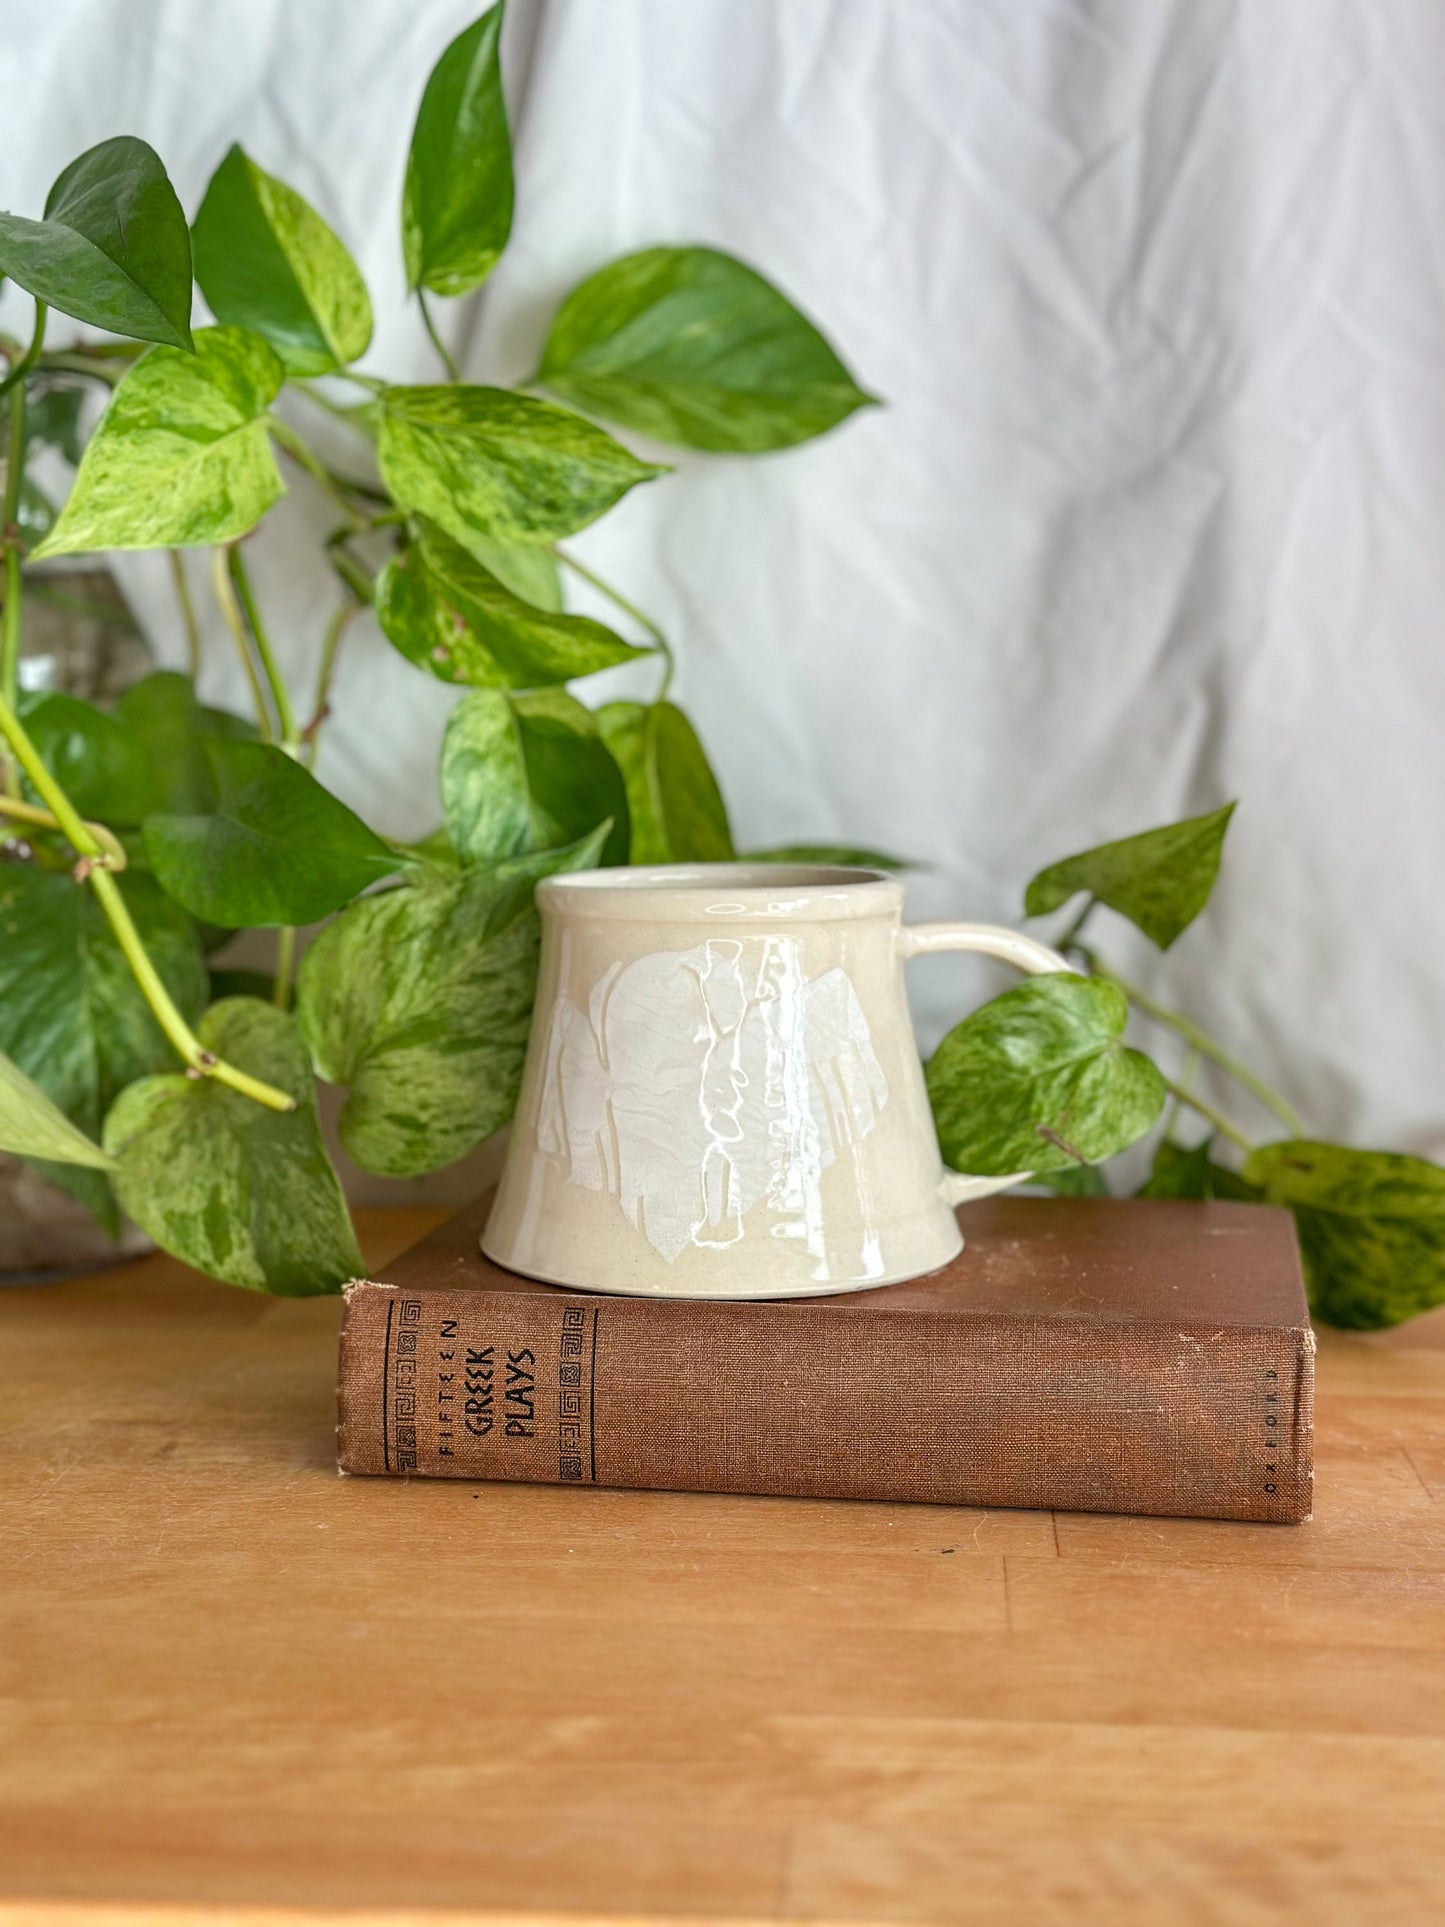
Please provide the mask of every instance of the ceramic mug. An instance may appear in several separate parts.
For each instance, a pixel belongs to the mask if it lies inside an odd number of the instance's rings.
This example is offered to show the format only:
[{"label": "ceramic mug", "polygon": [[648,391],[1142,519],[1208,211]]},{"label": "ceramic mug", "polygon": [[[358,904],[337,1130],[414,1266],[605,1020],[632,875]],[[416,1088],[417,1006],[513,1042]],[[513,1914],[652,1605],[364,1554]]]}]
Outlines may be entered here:
[{"label": "ceramic mug", "polygon": [[490,1259],[534,1278],[588,1290],[685,1298],[750,1299],[846,1292],[913,1277],[944,1266],[963,1246],[953,1206],[998,1191],[1027,1177],[973,1177],[944,1172],[905,994],[903,961],[940,950],[985,952],[1034,973],[1070,967],[1048,947],[1007,929],[960,923],[902,925],[903,887],[894,876],[865,869],[722,864],[610,869],[550,877],[537,886],[542,938],[537,999],[520,1099],[498,1195],[481,1243]]}]

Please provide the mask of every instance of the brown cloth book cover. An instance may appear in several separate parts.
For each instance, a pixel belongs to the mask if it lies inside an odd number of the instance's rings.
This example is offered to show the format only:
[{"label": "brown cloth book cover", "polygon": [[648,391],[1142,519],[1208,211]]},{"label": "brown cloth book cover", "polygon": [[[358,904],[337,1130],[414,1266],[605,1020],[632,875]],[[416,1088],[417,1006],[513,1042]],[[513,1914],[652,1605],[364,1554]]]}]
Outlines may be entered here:
[{"label": "brown cloth book cover", "polygon": [[533,1282],[492,1265],[477,1248],[490,1199],[464,1210],[390,1265],[387,1282],[349,1286],[341,1341],[338,1457],[343,1472],[1022,1507],[1298,1522],[1310,1516],[1314,1352],[1292,1219],[1286,1211],[1243,1203],[999,1198],[963,1208],[964,1252],[944,1270],[910,1282],[838,1296],[739,1303],[591,1295]]}]

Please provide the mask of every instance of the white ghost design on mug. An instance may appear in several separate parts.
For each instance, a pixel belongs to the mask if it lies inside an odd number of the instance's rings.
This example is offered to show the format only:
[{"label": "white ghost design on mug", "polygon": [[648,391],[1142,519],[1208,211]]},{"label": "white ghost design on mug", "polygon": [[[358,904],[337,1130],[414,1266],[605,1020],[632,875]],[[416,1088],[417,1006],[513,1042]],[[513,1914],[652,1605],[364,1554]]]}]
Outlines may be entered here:
[{"label": "white ghost design on mug", "polygon": [[889,1094],[861,1005],[846,972],[835,967],[810,982],[804,975],[800,944],[790,937],[712,938],[688,950],[656,953],[610,968],[593,989],[586,1008],[564,996],[555,1004],[547,1037],[537,1134],[541,1151],[564,1162],[571,1182],[614,1194],[628,1218],[669,1262],[690,1245],[719,1246],[738,1240],[747,1214],[763,1200],[775,1215],[774,1235],[800,1238],[818,1250],[822,1223],[819,1179],[838,1157],[872,1131]]}]

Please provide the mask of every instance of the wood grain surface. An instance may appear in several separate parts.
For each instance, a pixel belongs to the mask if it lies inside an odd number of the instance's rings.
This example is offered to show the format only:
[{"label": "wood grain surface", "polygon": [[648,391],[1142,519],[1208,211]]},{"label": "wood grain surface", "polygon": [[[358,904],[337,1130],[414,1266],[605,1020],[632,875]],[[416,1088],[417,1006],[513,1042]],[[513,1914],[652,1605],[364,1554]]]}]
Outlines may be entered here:
[{"label": "wood grain surface", "polygon": [[[334,1471],[335,1301],[277,1302],[207,1283],[158,1256],[86,1281],[0,1292],[0,1917],[7,1927],[221,1921],[276,1927],[327,1917],[369,1922],[671,1919],[1093,1923],[1439,1922],[1445,1915],[1445,1329],[1440,1314],[1388,1337],[1321,1335],[1315,1522],[1301,1528],[519,1486],[341,1480]],[[374,1267],[422,1232],[433,1215],[374,1211],[362,1226]]]}]

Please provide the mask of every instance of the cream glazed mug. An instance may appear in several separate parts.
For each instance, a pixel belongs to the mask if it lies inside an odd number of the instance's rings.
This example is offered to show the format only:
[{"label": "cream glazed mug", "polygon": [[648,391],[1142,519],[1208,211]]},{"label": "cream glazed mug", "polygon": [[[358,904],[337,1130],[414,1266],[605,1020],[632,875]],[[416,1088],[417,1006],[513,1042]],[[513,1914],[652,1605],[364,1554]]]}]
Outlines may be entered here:
[{"label": "cream glazed mug", "polygon": [[963,923],[902,924],[903,885],[881,870],[721,864],[608,869],[549,877],[536,889],[543,930],[537,996],[520,1098],[499,1191],[480,1244],[494,1262],[534,1278],[590,1291],[683,1298],[748,1300],[838,1293],[911,1278],[944,1266],[963,1246],[953,1208],[1028,1177],[972,1177],[944,1171],[905,994],[903,961],[928,951],[981,951],[1034,973],[1070,968],[1043,944],[1003,928]]}]

